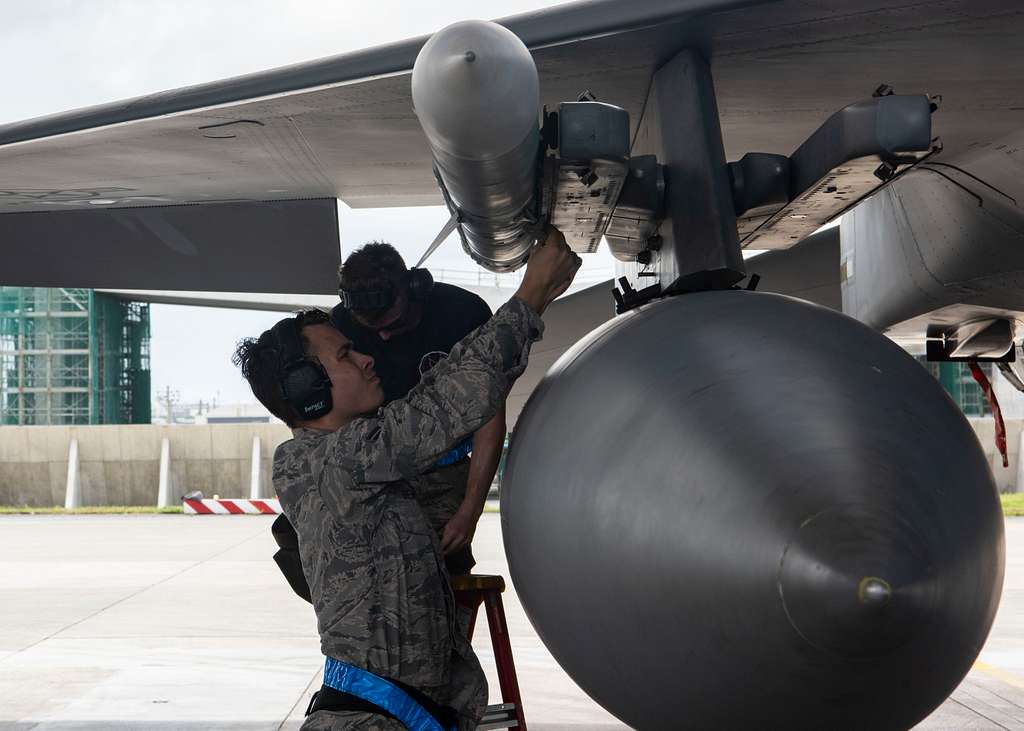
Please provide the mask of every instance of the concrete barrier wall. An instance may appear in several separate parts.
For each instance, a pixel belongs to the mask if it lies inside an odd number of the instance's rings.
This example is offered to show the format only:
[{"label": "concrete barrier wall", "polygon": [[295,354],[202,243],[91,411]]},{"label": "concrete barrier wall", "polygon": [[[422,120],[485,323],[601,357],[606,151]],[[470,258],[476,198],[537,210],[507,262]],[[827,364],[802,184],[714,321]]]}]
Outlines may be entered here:
[{"label": "concrete barrier wall", "polygon": [[[0,427],[0,505],[13,506],[49,507],[64,505],[67,482],[69,445],[72,439],[78,439],[79,461],[79,486],[82,506],[121,505],[157,505],[161,443],[166,436],[170,447],[170,503],[177,504],[183,494],[199,489],[207,496],[250,497],[253,436],[261,437],[261,496],[274,495],[270,479],[273,450],[290,436],[290,430],[282,424],[220,424],[165,426],[141,425],[64,427]],[[1024,491],[1024,480],[1018,481],[1019,448],[1024,419],[1011,419],[1006,422],[1010,466],[1004,469],[995,448],[994,430],[992,418],[970,419],[989,461],[1000,492]]]},{"label": "concrete barrier wall", "polygon": [[0,505],[43,507],[64,505],[67,481],[69,446],[73,438],[78,440],[80,503],[84,506],[115,505],[157,505],[161,448],[163,438],[169,439],[171,503],[176,504],[184,493],[199,489],[208,496],[216,493],[224,497],[250,497],[253,436],[261,438],[261,495],[273,495],[270,479],[271,461],[275,447],[290,436],[290,429],[280,424],[159,425],[0,427]]}]

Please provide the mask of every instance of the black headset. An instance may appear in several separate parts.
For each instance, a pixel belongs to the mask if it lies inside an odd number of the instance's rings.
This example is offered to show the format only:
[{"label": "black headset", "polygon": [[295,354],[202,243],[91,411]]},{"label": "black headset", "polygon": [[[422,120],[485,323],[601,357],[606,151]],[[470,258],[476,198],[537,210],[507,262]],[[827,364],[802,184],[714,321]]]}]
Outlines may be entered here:
[{"label": "black headset", "polygon": [[366,290],[346,290],[340,287],[338,291],[342,306],[348,310],[364,311],[369,310],[386,310],[394,304],[396,297],[396,291],[404,287],[407,291],[411,301],[421,301],[425,300],[433,288],[434,282],[432,275],[427,269],[415,267],[404,272],[397,284],[386,289]]},{"label": "black headset", "polygon": [[285,399],[296,412],[301,420],[315,420],[329,413],[333,406],[331,390],[332,384],[323,366],[315,360],[307,357],[303,350],[297,318],[288,318],[277,323],[272,329],[278,351],[278,368],[277,377]]}]

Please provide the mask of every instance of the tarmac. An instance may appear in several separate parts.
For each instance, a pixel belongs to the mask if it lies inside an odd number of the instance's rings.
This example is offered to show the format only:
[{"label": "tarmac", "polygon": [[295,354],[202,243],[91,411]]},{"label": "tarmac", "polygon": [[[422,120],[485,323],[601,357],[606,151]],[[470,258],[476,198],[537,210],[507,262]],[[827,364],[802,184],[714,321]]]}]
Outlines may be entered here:
[{"label": "tarmac", "polygon": [[[0,516],[0,731],[87,729],[215,729],[284,731],[298,729],[310,694],[319,686],[321,663],[311,607],[293,595],[270,558],[275,550],[268,516],[192,516],[174,515],[92,516]],[[955,693],[919,729],[1024,729],[1024,518],[1007,520],[1007,576],[999,615],[978,663]],[[557,665],[531,627],[510,585],[504,601],[528,726],[535,731],[627,729],[584,694]],[[479,572],[508,575],[497,514],[484,514],[474,544]],[[491,681],[491,703],[499,701],[486,621],[481,615],[474,644]]]}]

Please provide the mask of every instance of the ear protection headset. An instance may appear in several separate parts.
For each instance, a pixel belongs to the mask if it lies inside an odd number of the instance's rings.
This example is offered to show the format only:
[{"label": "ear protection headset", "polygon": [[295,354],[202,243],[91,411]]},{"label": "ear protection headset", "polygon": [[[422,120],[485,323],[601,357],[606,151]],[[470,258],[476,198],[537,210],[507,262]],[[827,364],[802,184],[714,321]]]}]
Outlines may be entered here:
[{"label": "ear protection headset", "polygon": [[281,386],[285,399],[293,408],[301,420],[314,420],[328,414],[332,408],[331,382],[323,366],[318,362],[307,357],[303,351],[299,327],[295,318],[289,318],[278,323],[271,329],[277,344],[278,352],[278,381]]},{"label": "ear protection headset", "polygon": [[343,308],[350,310],[386,310],[394,304],[397,291],[404,287],[412,301],[422,301],[426,299],[432,289],[434,282],[432,275],[427,269],[419,268],[413,268],[405,271],[395,286],[385,289],[352,291],[339,288],[339,294]]}]

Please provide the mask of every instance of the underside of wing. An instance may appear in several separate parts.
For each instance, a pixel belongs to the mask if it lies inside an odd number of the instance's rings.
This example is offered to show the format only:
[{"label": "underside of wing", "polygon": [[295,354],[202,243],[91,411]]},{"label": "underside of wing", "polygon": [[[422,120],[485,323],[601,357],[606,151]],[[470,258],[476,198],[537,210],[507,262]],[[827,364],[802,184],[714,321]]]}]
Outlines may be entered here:
[{"label": "underside of wing", "polygon": [[[0,212],[86,208],[92,205],[167,205],[196,202],[336,197],[353,207],[436,205],[442,202],[432,171],[430,151],[413,110],[409,76],[425,37],[405,42],[211,84],[0,127]],[[731,6],[736,2],[678,0],[652,3],[650,9],[617,10],[611,2],[583,3],[503,21],[533,47],[541,83],[543,103],[554,105],[591,88],[639,117],[650,75],[671,32],[700,12]],[[653,24],[629,33],[630,26]],[[659,25],[667,18],[675,20],[670,26]]]},{"label": "underside of wing", "polygon": [[[0,127],[0,218],[32,212],[43,218],[0,226],[0,247],[22,249],[33,245],[26,236],[53,226],[50,237],[76,231],[63,245],[68,250],[99,246],[108,209],[173,207],[185,204],[253,204],[253,211],[269,201],[339,198],[354,208],[441,204],[430,152],[412,107],[409,74],[424,37],[365,51],[104,106]],[[631,4],[601,0],[569,5],[500,21],[523,39],[537,62],[542,104],[552,107],[587,91],[628,111],[634,132],[642,118],[653,72],[682,47],[699,47],[711,60],[727,157],[735,159],[752,150],[790,154],[828,115],[885,82],[902,92],[942,94],[946,101],[934,127],[948,148],[996,138],[1019,126],[1024,116],[1024,71],[1003,60],[1024,57],[1024,14],[1012,0],[953,0],[934,7],[905,1],[861,0],[839,4],[809,4],[792,0],[770,3],[682,0]],[[285,291],[268,283],[279,273],[273,270],[216,282],[216,289]],[[244,242],[221,235],[197,246],[201,252],[216,246],[237,257],[246,253]],[[139,284],[108,269],[91,278],[105,286],[138,288]],[[199,288],[183,269],[158,284],[163,288]],[[309,243],[338,258],[337,234]],[[333,272],[308,279],[314,291],[331,291]],[[20,266],[4,269],[8,283],[34,281]],[[62,214],[69,211],[85,211],[72,228]],[[326,230],[335,216],[324,209],[318,226]],[[229,208],[209,208],[211,216]]]}]

